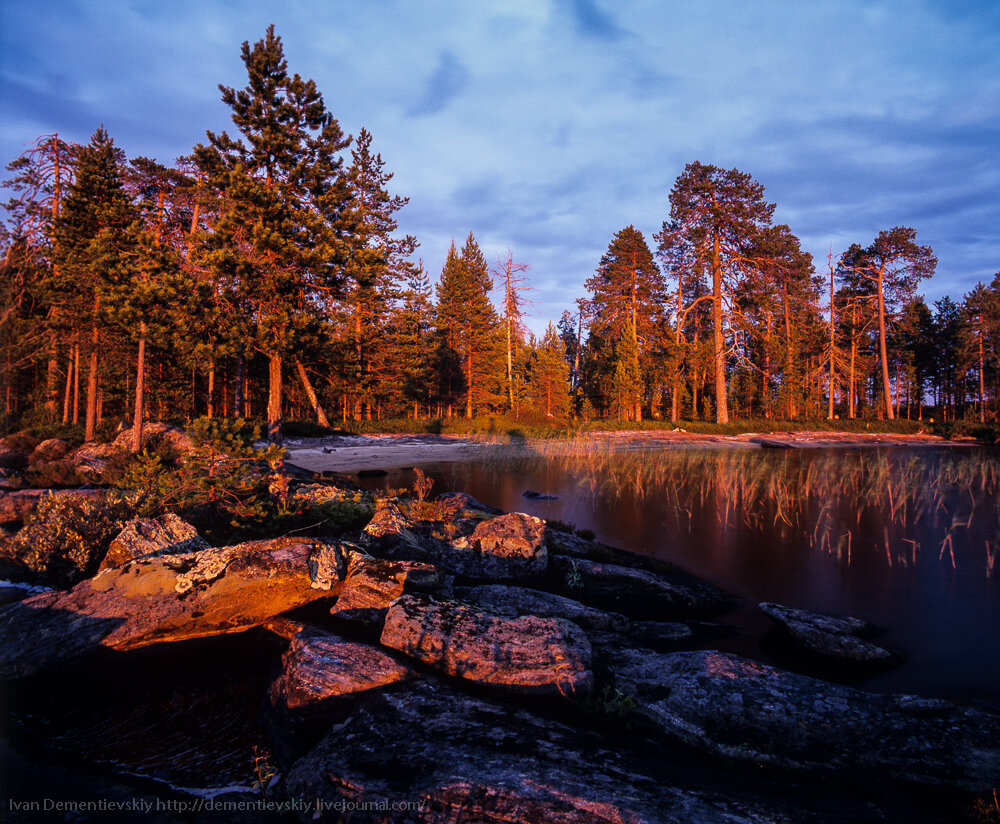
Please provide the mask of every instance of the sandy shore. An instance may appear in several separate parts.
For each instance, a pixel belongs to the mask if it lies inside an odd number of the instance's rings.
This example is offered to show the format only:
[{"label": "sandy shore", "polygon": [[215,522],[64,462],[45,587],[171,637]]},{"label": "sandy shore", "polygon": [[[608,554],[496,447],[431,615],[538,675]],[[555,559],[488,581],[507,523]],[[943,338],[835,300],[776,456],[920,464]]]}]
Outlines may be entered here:
[{"label": "sandy shore", "polygon": [[[486,451],[499,445],[495,439],[423,434],[406,435],[357,436],[353,435],[285,441],[288,462],[312,471],[350,473],[366,469],[390,469],[453,461],[472,460],[483,457]],[[563,441],[569,447],[577,443],[583,452],[589,447],[623,449],[693,448],[698,447],[739,449],[907,446],[914,447],[957,445],[961,443],[926,434],[915,435],[818,432],[749,433],[731,436],[697,434],[680,431],[649,431],[645,432],[594,432],[572,441]],[[530,453],[534,442],[528,440],[512,445],[503,444],[506,449],[521,449]]]}]

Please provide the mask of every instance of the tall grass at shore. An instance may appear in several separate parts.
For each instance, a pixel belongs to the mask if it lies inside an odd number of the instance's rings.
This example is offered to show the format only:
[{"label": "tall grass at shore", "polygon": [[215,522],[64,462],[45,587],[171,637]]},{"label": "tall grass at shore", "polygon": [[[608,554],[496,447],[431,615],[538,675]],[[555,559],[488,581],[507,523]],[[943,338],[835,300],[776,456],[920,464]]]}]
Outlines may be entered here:
[{"label": "tall grass at shore", "polygon": [[[783,450],[687,448],[657,449],[588,438],[533,442],[530,446],[495,447],[485,452],[492,471],[518,474],[543,461],[563,477],[576,479],[576,494],[609,500],[627,494],[642,503],[656,502],[672,514],[674,528],[687,531],[695,514],[714,513],[723,529],[736,528],[781,536],[850,563],[855,552],[876,549],[890,566],[912,566],[927,552],[949,567],[957,568],[956,547],[962,545],[964,559],[978,557],[989,577],[1000,570],[1000,455],[983,450],[913,450],[885,449]],[[935,535],[933,546],[928,544],[928,535]]]}]

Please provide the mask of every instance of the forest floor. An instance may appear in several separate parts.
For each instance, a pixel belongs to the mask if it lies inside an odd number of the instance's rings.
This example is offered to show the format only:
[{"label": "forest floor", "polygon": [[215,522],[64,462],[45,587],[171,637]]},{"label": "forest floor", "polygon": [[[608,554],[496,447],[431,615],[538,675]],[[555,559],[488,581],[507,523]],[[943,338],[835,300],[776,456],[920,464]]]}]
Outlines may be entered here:
[{"label": "forest floor", "polygon": [[[496,446],[533,451],[534,439],[485,436],[438,435],[420,433],[405,435],[340,435],[286,440],[287,458],[290,463],[311,471],[349,473],[364,470],[383,470],[442,462],[473,460],[484,455],[484,450]],[[870,433],[815,431],[722,435],[659,430],[655,431],[617,431],[591,432],[565,441],[577,444],[583,453],[591,448],[649,449],[702,447],[738,449],[781,448],[849,448],[899,446],[924,447],[976,443],[973,439],[948,440],[931,434]]]}]

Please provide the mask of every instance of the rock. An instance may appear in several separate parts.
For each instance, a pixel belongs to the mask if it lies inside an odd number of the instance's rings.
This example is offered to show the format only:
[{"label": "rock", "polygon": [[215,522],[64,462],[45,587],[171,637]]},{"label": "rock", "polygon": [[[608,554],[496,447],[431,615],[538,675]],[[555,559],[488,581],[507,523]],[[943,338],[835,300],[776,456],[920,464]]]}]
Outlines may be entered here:
[{"label": "rock", "polygon": [[7,439],[0,439],[0,468],[15,470],[23,470],[28,466],[31,450],[18,447],[4,445],[3,441]]},{"label": "rock", "polygon": [[379,692],[361,700],[348,720],[334,729],[312,750],[289,769],[285,784],[291,797],[321,800],[311,820],[341,822],[345,803],[353,803],[358,822],[393,822],[397,824],[450,824],[457,822],[557,824],[733,824],[782,820],[761,804],[726,801],[709,793],[682,789],[644,773],[636,761],[595,734],[574,730],[559,722],[534,716],[525,711],[457,692],[441,684],[422,683],[405,692]]},{"label": "rock", "polygon": [[529,500],[558,500],[557,496],[538,492],[533,490],[528,490],[523,493],[523,497]]},{"label": "rock", "polygon": [[503,585],[482,585],[456,589],[456,598],[473,604],[492,613],[508,617],[518,617],[524,615],[533,615],[541,617],[561,618],[571,621],[584,629],[617,632],[628,632],[630,627],[629,620],[620,614],[603,612],[586,606],[568,597],[528,588]]},{"label": "rock", "polygon": [[71,447],[67,442],[56,438],[43,440],[35,447],[30,456],[27,464],[32,467],[42,464],[63,459],[70,451]]},{"label": "rock", "polygon": [[423,546],[412,525],[398,507],[393,502],[381,502],[371,520],[364,529],[359,542],[369,551],[378,556],[413,558],[419,560],[424,560],[424,556],[431,554]]},{"label": "rock", "polygon": [[[189,455],[195,448],[194,443],[183,429],[163,423],[155,422],[145,422],[142,428],[142,449],[155,445],[165,444],[181,456]],[[130,452],[132,448],[133,428],[124,429],[110,445],[113,452],[122,453]]]},{"label": "rock", "polygon": [[296,607],[337,593],[347,571],[348,555],[341,547],[313,539],[282,538],[182,554],[143,558],[102,572],[67,591],[35,595],[0,610],[0,660],[3,674],[9,677],[24,676],[56,662],[103,648],[126,650],[157,643],[242,631]]},{"label": "rock", "polygon": [[353,642],[315,628],[307,628],[295,634],[282,660],[282,672],[271,685],[269,694],[273,705],[294,710],[320,703],[332,698],[351,696],[393,684],[413,677],[415,673],[412,668],[401,663],[385,651],[365,644]]},{"label": "rock", "polygon": [[[491,580],[522,580],[540,576],[545,572],[548,564],[548,555],[545,543],[546,525],[541,519],[520,513],[510,513],[479,523],[469,538],[459,538],[451,544],[457,551],[453,571],[457,574],[473,578],[483,578]],[[466,553],[471,548],[472,554]]]},{"label": "rock", "polygon": [[636,712],[654,729],[668,738],[687,743],[722,758],[761,763],[799,771],[853,773],[887,777],[924,784],[949,785],[968,790],[985,790],[995,786],[1000,770],[1000,716],[939,701],[914,700],[912,696],[877,695],[780,670],[726,653],[705,651],[642,655],[625,650],[612,665],[617,686],[636,700]]},{"label": "rock", "polygon": [[448,595],[451,589],[451,577],[440,572],[436,567],[425,563],[371,558],[355,553],[352,557],[347,576],[336,602],[330,610],[331,615],[341,620],[356,621],[365,624],[377,624],[384,620],[386,611],[396,599],[409,590]]},{"label": "rock", "polygon": [[394,503],[389,502],[380,505],[372,519],[363,531],[360,542],[373,555],[400,560],[414,560],[431,564],[449,573],[466,578],[494,580],[518,580],[537,577],[545,571],[548,557],[545,545],[545,524],[540,519],[518,513],[512,513],[480,522],[468,537],[460,537],[450,542],[433,534],[428,527],[412,524]]},{"label": "rock", "polygon": [[102,571],[146,556],[188,553],[208,548],[209,544],[199,536],[197,530],[172,512],[152,519],[136,519],[128,523],[113,541],[100,567]]},{"label": "rock", "polygon": [[693,637],[693,630],[686,624],[674,622],[650,621],[636,621],[631,624],[629,635],[632,640],[644,646],[657,650],[672,649],[691,641]]},{"label": "rock", "polygon": [[545,695],[585,695],[592,688],[593,678],[590,668],[590,645],[582,629],[564,619],[527,616],[511,619],[492,616],[477,609],[452,601],[436,601],[424,595],[403,595],[388,611],[381,639],[383,645],[400,651],[450,675],[511,692]]},{"label": "rock", "polygon": [[593,606],[620,612],[632,618],[658,620],[707,616],[733,608],[733,599],[729,595],[711,584],[688,575],[668,576],[641,569],[560,556],[552,556],[552,582],[567,594]]},{"label": "rock", "polygon": [[791,646],[810,655],[831,661],[869,666],[890,666],[900,662],[899,656],[861,637],[875,633],[875,628],[864,619],[836,616],[791,608],[772,603],[760,603],[759,608],[777,623],[781,630],[779,637],[788,641]]},{"label": "rock", "polygon": [[37,508],[40,501],[47,496],[55,498],[81,498],[96,499],[102,494],[100,490],[68,489],[21,489],[17,490],[0,492],[0,524],[24,522]]},{"label": "rock", "polygon": [[121,453],[117,452],[112,444],[93,442],[89,442],[82,445],[68,456],[78,478],[85,483],[103,483],[105,476],[111,465],[111,459],[116,455]]},{"label": "rock", "polygon": [[504,514],[504,511],[496,507],[484,503],[464,492],[450,492],[439,495],[437,500],[443,504],[453,506],[460,510],[465,510],[480,514],[495,516]]}]

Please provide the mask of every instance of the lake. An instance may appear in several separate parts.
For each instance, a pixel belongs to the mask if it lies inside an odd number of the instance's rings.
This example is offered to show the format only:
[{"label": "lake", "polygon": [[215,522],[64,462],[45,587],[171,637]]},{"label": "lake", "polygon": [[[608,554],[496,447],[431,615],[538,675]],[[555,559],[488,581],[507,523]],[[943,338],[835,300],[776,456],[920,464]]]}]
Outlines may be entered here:
[{"label": "lake", "polygon": [[[901,667],[854,682],[863,688],[1000,704],[1000,457],[986,448],[739,449],[599,450],[586,456],[563,451],[558,444],[542,445],[537,455],[516,450],[485,461],[438,464],[424,468],[435,480],[434,493],[458,489],[508,511],[520,511],[591,530],[604,543],[671,561],[741,596],[746,606],[721,618],[742,633],[716,646],[765,661],[774,660],[760,641],[772,624],[755,606],[762,601],[865,618],[883,630],[877,641],[907,658]],[[413,472],[399,469],[380,483],[395,488],[412,485]],[[525,499],[527,490],[553,496],[553,500]]]}]

